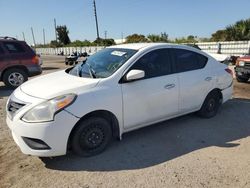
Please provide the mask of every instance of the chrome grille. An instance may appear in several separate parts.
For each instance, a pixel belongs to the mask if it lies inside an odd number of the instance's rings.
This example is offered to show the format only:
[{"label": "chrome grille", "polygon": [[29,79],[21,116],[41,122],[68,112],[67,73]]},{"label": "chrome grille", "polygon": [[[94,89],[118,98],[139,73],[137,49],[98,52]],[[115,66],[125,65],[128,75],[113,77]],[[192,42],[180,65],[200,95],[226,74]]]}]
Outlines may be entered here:
[{"label": "chrome grille", "polygon": [[245,62],[245,67],[250,68],[250,62]]}]

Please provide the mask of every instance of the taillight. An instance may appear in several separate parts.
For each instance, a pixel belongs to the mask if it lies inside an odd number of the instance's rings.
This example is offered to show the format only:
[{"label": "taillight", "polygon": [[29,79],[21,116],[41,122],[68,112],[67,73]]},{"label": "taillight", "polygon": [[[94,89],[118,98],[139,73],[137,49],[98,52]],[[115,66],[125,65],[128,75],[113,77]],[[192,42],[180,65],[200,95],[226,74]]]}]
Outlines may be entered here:
[{"label": "taillight", "polygon": [[230,74],[231,74],[232,77],[233,75],[233,71],[231,69],[227,68],[226,67],[225,71]]},{"label": "taillight", "polygon": [[36,54],[32,59],[32,63],[37,64],[39,64],[39,58]]}]

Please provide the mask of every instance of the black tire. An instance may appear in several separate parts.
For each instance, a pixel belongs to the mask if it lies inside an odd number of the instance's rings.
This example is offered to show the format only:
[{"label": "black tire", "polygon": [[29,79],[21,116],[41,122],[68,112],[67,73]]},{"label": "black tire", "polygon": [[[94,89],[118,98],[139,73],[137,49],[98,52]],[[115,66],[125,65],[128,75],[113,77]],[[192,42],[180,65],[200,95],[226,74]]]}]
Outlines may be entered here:
[{"label": "black tire", "polygon": [[72,149],[74,153],[80,156],[87,157],[93,156],[98,154],[105,150],[110,141],[112,137],[112,132],[111,127],[109,123],[106,119],[98,117],[92,117],[88,119],[83,121],[82,121],[74,131],[73,136],[71,142]]},{"label": "black tire", "polygon": [[3,81],[6,86],[10,88],[14,89],[18,87],[23,83],[28,80],[28,76],[26,72],[24,70],[15,68],[13,68],[8,70],[4,73],[3,77]]},{"label": "black tire", "polygon": [[66,61],[65,64],[66,65],[70,64]]},{"label": "black tire", "polygon": [[236,78],[238,82],[240,82],[244,83],[248,82],[249,78],[248,77],[244,77],[238,76],[236,74]]},{"label": "black tire", "polygon": [[210,93],[209,93],[205,99],[205,100],[200,110],[198,111],[198,115],[203,118],[211,118],[215,116],[216,115],[221,104],[221,101],[219,92],[215,91],[214,91]]}]

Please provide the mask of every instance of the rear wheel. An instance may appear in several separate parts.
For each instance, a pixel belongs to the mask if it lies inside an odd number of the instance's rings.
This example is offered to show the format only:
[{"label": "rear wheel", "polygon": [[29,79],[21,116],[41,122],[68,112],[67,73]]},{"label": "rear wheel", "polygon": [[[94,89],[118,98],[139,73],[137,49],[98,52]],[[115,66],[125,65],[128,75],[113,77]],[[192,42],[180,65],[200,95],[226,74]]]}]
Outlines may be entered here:
[{"label": "rear wheel", "polygon": [[219,92],[215,91],[210,93],[209,93],[206,98],[201,108],[198,112],[198,115],[201,117],[205,118],[209,118],[214,117],[217,113],[221,103],[220,100],[220,96]]},{"label": "rear wheel", "polygon": [[5,72],[3,76],[3,81],[7,87],[12,88],[16,88],[26,81],[28,80],[28,76],[26,72],[25,71],[21,69],[13,68],[14,69],[10,69]]},{"label": "rear wheel", "polygon": [[106,119],[97,117],[92,117],[88,119],[83,121],[82,121],[76,129],[73,134],[72,143],[71,141],[73,152],[79,155],[85,157],[93,156],[98,154],[105,150],[110,141],[112,137],[112,132],[111,127],[109,123]]}]

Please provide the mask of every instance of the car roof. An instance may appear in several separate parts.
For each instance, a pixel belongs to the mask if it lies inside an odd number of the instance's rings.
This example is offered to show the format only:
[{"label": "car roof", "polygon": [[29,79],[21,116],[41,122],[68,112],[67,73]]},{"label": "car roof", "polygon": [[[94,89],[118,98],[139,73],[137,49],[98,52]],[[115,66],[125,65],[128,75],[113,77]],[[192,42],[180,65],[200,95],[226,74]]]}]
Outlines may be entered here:
[{"label": "car roof", "polygon": [[108,47],[111,48],[123,48],[130,49],[139,50],[145,48],[151,47],[164,46],[162,45],[166,46],[170,46],[169,47],[174,45],[175,44],[165,43],[131,43],[127,44],[122,44]]},{"label": "car roof", "polygon": [[126,49],[141,50],[146,48],[163,47],[181,47],[185,49],[191,49],[195,51],[198,51],[198,49],[196,49],[196,48],[185,45],[180,44],[168,43],[130,43],[128,44],[124,44],[116,45],[108,47],[109,48],[122,48]]}]

